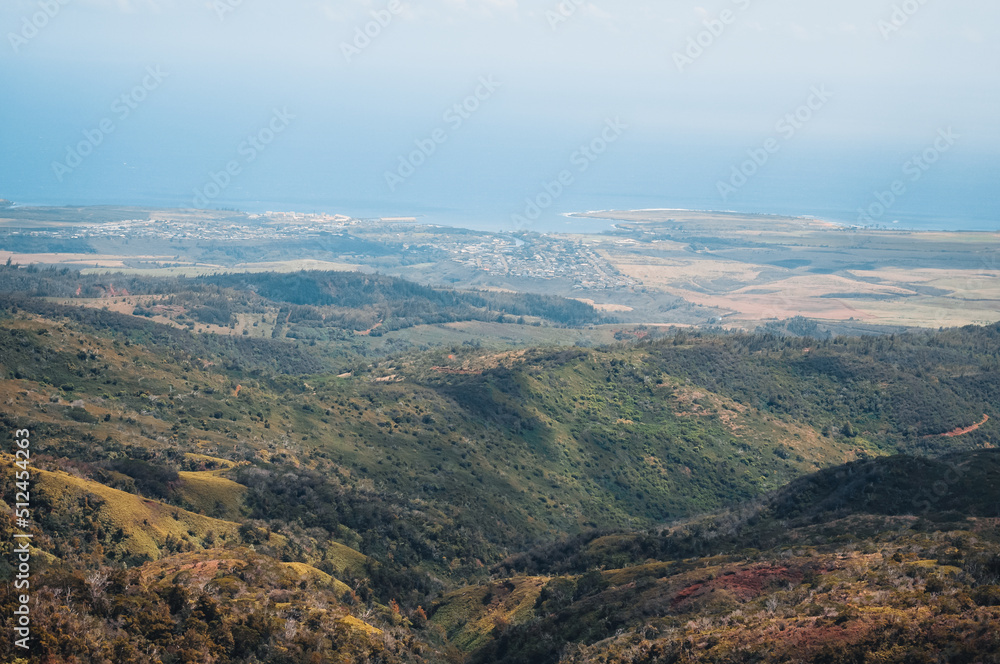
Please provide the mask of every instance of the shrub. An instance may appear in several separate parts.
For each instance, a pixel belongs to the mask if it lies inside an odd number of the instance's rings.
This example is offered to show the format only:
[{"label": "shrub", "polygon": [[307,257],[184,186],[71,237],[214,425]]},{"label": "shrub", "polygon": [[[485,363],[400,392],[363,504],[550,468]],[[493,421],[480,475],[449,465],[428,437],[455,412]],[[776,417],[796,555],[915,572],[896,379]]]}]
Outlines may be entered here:
[{"label": "shrub", "polygon": [[67,411],[67,415],[72,419],[77,422],[94,424],[98,422],[98,418],[82,407],[73,407]]},{"label": "shrub", "polygon": [[1000,586],[994,585],[990,585],[977,588],[972,595],[973,600],[981,607],[989,607],[1000,606]]},{"label": "shrub", "polygon": [[163,499],[168,498],[172,492],[173,486],[179,479],[179,473],[173,468],[157,466],[145,461],[130,459],[119,459],[107,463],[109,469],[128,476],[135,480],[136,488],[147,496]]}]

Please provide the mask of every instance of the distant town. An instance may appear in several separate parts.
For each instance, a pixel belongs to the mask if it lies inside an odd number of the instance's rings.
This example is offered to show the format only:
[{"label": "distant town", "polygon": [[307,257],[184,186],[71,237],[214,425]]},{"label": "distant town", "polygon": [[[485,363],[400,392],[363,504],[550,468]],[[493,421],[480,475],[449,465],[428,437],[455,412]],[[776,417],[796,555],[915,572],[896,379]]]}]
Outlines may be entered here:
[{"label": "distant town", "polygon": [[[118,242],[149,241],[168,242],[281,243],[314,239],[332,235],[348,235],[401,245],[408,252],[443,254],[458,264],[489,275],[534,279],[568,279],[576,290],[600,290],[629,288],[637,285],[636,281],[621,274],[609,262],[574,238],[523,233],[516,234],[461,231],[444,227],[419,225],[414,217],[362,219],[336,214],[310,214],[291,212],[267,212],[263,214],[231,213],[223,218],[207,220],[196,215],[167,215],[109,221],[23,226],[7,223],[7,237],[31,237],[39,240]],[[338,258],[357,258],[361,256],[342,255]]]}]

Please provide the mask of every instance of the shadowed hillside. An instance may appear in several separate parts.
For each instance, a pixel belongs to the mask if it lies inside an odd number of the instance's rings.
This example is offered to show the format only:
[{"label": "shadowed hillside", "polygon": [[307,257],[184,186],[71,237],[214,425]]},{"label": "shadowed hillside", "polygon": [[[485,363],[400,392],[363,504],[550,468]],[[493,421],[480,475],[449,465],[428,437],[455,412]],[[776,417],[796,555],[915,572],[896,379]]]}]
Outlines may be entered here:
[{"label": "shadowed hillside", "polygon": [[[977,626],[992,623],[996,518],[999,327],[881,337],[820,340],[759,335],[682,332],[600,348],[481,348],[445,346],[366,361],[354,356],[347,372],[337,344],[193,331],[171,319],[23,296],[8,297],[0,314],[0,417],[8,430],[30,429],[39,635],[32,654],[38,661],[131,662],[283,662],[312,661],[453,662],[730,661],[775,655],[845,661],[906,631],[910,649],[882,653],[884,661],[904,661],[919,649],[963,640],[984,653],[993,647]],[[288,293],[309,278],[323,292],[334,292],[333,276],[289,275],[271,282],[238,277],[203,287],[259,299],[256,286]],[[785,630],[817,647],[793,653],[779,648]],[[16,480],[9,458],[3,465],[4,500],[13,495]]]}]

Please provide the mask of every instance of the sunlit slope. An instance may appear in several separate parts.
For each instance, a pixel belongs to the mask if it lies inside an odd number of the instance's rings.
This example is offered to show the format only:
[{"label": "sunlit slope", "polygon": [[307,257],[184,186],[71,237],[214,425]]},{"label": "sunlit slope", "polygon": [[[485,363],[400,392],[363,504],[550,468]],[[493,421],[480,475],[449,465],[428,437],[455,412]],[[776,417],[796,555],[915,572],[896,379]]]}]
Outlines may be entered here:
[{"label": "sunlit slope", "polygon": [[[1000,619],[1000,544],[996,533],[1000,513],[999,452],[989,450],[949,456],[939,462],[903,457],[870,460],[824,470],[798,480],[752,505],[656,531],[579,538],[517,556],[493,570],[497,580],[448,594],[434,608],[431,620],[446,629],[474,663],[524,662],[554,663],[691,661],[835,662],[864,661],[906,662],[927,652],[948,653],[949,657],[993,661],[1000,649],[993,627]],[[937,487],[936,499],[927,499],[927,487]]]}]

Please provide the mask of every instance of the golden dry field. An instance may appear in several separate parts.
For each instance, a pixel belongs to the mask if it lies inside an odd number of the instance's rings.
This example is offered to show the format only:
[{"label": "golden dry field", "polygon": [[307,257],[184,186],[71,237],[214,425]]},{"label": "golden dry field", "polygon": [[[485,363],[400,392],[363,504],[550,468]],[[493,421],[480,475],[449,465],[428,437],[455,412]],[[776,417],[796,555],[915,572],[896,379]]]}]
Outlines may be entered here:
[{"label": "golden dry field", "polygon": [[983,232],[926,232],[853,229],[811,219],[681,211],[657,210],[653,211],[599,212],[579,216],[621,220],[610,236],[587,236],[588,245],[624,275],[636,280],[645,289],[683,298],[686,302],[719,311],[718,320],[728,328],[753,327],[762,322],[800,316],[825,321],[855,321],[877,325],[936,328],[1000,322],[1000,234]]}]

